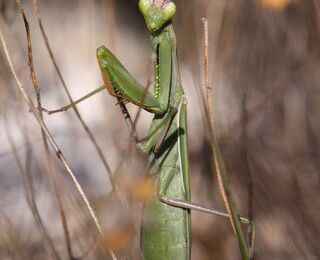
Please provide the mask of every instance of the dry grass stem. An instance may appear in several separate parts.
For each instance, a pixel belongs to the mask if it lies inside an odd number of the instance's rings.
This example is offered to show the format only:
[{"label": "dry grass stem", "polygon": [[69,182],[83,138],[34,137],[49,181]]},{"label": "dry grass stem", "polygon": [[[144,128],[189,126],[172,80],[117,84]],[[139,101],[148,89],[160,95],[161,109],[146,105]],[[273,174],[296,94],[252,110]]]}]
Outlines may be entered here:
[{"label": "dry grass stem", "polygon": [[[70,92],[63,77],[55,58],[47,35],[43,25],[40,11],[39,7],[38,0],[33,0],[34,8],[37,14],[38,23],[41,31],[41,34],[45,43],[48,52],[53,65],[56,71],[60,81],[67,96],[70,103],[72,104],[73,102]],[[115,184],[114,183],[112,171],[110,166],[101,148],[95,138],[92,132],[85,122],[76,106],[72,106],[72,108],[85,131],[89,137],[90,140],[94,146],[97,152],[99,157],[105,168],[109,177],[110,182],[113,189]]]},{"label": "dry grass stem", "polygon": [[213,92],[209,85],[209,51],[208,28],[208,22],[206,18],[202,18],[204,31],[204,47],[205,69],[205,86],[207,106],[206,108],[209,124],[210,133],[211,137],[212,149],[218,182],[221,194],[233,229],[238,241],[241,253],[243,259],[249,258],[249,253],[247,249],[246,242],[242,231],[241,226],[236,208],[232,198],[229,183],[223,163],[215,136],[213,109],[213,103],[212,98]]},{"label": "dry grass stem", "polygon": [[4,239],[6,244],[8,253],[11,257],[13,259],[22,259],[22,251],[21,244],[19,238],[19,233],[14,226],[11,220],[1,208],[0,210],[1,220],[0,225],[1,223],[1,229],[4,235]]},{"label": "dry grass stem", "polygon": [[2,113],[3,118],[4,126],[5,133],[9,142],[13,155],[18,167],[20,174],[24,190],[27,203],[31,211],[37,226],[40,231],[46,249],[49,256],[55,259],[61,259],[55,248],[53,242],[48,233],[46,229],[36,204],[34,191],[32,183],[28,177],[27,178],[28,174],[25,169],[17,151],[15,143],[11,134],[11,130],[9,129],[8,120],[4,109]]},{"label": "dry grass stem", "polygon": [[[208,114],[209,123],[210,127],[214,130],[214,122],[213,101],[212,99],[213,91],[209,84],[209,53],[208,30],[208,22],[206,18],[202,18],[204,34],[204,73],[205,85],[206,103],[207,105],[206,110]],[[223,186],[221,174],[221,170],[217,161],[216,152],[215,154],[215,149],[213,149],[214,158],[214,162],[219,185],[222,197],[228,213],[231,216],[230,212],[231,212],[230,206],[226,195]],[[230,217],[230,220],[234,231],[235,231],[235,227],[231,217]]]},{"label": "dry grass stem", "polygon": [[[64,233],[68,255],[69,259],[72,259],[72,250],[69,231],[66,216],[60,196],[55,178],[56,172],[52,159],[50,155],[49,147],[47,139],[43,130],[41,130],[42,138],[45,151],[46,171],[47,171],[53,193],[57,203],[61,222]],[[16,2],[20,10],[25,26],[26,33],[27,37],[28,59],[29,60],[28,65],[29,65],[30,73],[36,96],[38,112],[42,120],[43,120],[42,108],[40,90],[36,76],[34,68],[32,46],[32,42],[30,32],[30,28],[21,2],[18,0]]]},{"label": "dry grass stem", "polygon": [[[248,195],[247,196],[248,218],[252,223],[254,216],[253,200],[254,196],[254,187],[253,178],[250,166],[248,146],[248,136],[247,129],[248,125],[247,102],[247,91],[245,86],[245,90],[243,95],[242,106],[242,117],[241,115],[242,121],[241,133],[242,147],[243,161],[246,173],[247,173],[247,191]],[[251,228],[249,228],[248,235],[248,239],[252,244],[254,241],[254,230]],[[253,245],[251,245],[250,248],[250,258],[253,258]]]},{"label": "dry grass stem", "polygon": [[[64,156],[49,130],[46,125],[43,121],[32,100],[30,96],[26,91],[17,75],[10,56],[7,47],[1,28],[0,29],[0,38],[6,58],[12,74],[17,84],[18,89],[23,97],[29,108],[32,113],[45,134],[47,139],[55,152],[57,157],[60,161],[62,165],[70,176],[76,187],[81,196],[82,200],[84,201],[85,205],[89,212],[101,236],[104,234],[101,227],[92,207],[85,194],[81,186],[76,177],[72,171]],[[111,252],[113,259],[116,259],[115,255]]]},{"label": "dry grass stem", "polygon": [[[210,87],[209,82],[209,52],[208,29],[208,22],[206,18],[202,18],[204,33],[204,66],[205,64],[204,70],[205,84],[206,102],[207,106],[206,111],[208,112],[209,122],[210,127],[214,132],[214,113],[212,95],[213,97],[213,89]],[[231,207],[227,198],[227,197],[222,180],[222,176],[221,171],[219,164],[217,160],[216,150],[214,149],[213,148],[214,161],[216,172],[221,194],[228,213],[230,217],[230,219],[234,232],[236,232],[235,228],[235,224],[232,219],[231,216]]]}]

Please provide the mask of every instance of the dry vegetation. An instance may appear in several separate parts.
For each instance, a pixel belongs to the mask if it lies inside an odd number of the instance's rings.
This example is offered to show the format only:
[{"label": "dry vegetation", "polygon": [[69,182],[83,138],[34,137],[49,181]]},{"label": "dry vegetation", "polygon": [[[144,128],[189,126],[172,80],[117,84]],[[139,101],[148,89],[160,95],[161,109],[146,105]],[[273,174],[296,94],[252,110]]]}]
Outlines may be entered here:
[{"label": "dry vegetation", "polygon": [[[203,41],[202,17],[207,17],[209,24],[209,74],[213,95],[215,125],[239,211],[255,220],[257,224],[255,251],[255,259],[319,259],[320,213],[320,134],[320,88],[320,3],[316,0],[232,0],[177,0],[178,12],[175,21],[182,75],[189,102],[188,107],[192,193],[193,200],[215,208],[224,209],[216,180],[205,123],[205,114],[201,105],[204,86]],[[129,132],[114,99],[105,92],[97,95],[65,113],[50,115],[43,114],[44,125],[37,111],[38,123],[22,95],[8,62],[3,46],[0,47],[0,259],[112,259],[107,249],[112,249],[120,259],[139,259],[139,233],[141,201],[149,195],[149,184],[145,180],[146,157],[131,145]],[[149,34],[137,9],[137,1],[121,0],[39,1],[42,21],[57,67],[52,62],[38,23],[38,17],[34,5],[37,1],[25,0],[23,4],[31,32],[33,63],[28,54],[25,25],[17,4],[12,0],[0,0],[0,28],[19,81],[37,107],[40,101],[43,107],[53,109],[69,103],[64,87],[69,91],[73,100],[102,85],[94,49],[103,44],[113,50],[133,74],[146,85],[149,80],[150,71],[149,52]],[[192,259],[239,259],[239,251],[229,221],[195,212],[192,215]],[[140,136],[145,135],[151,116],[143,111],[136,126]],[[71,176],[73,172],[95,212],[90,212]],[[51,142],[56,142],[68,165],[60,163],[63,157],[52,149]],[[42,134],[39,122],[50,130]],[[136,115],[136,108],[128,104],[131,114]],[[29,75],[33,65],[34,69],[33,81]],[[35,95],[39,86],[40,96]],[[53,140],[46,140],[49,133]],[[98,217],[96,223],[91,215]]]}]

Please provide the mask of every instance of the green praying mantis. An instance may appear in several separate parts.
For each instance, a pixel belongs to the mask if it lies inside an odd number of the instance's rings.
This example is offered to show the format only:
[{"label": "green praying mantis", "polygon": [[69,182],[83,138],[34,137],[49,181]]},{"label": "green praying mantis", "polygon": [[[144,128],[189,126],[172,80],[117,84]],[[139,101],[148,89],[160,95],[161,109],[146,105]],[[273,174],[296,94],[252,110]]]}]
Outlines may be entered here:
[{"label": "green praying mantis", "polygon": [[171,259],[190,259],[191,238],[190,223],[190,210],[195,210],[211,214],[230,218],[234,230],[238,240],[241,253],[243,260],[252,258],[253,235],[248,248],[240,223],[248,224],[254,233],[254,222],[238,215],[231,196],[227,191],[227,179],[222,160],[217,144],[213,141],[217,164],[222,165],[220,169],[222,177],[222,190],[228,213],[204,207],[190,201],[189,162],[187,131],[187,102],[181,82],[177,54],[175,33],[173,28],[172,19],[176,11],[176,5],[169,0],[139,0],[139,7],[152,34],[151,40],[152,52],[154,59],[153,69],[154,75],[154,93],[151,93],[135,80],[110,50],[103,46],[97,49],[97,57],[103,79],[104,85],[73,103],[60,109],[46,112],[52,113],[64,111],[104,89],[117,98],[125,114],[129,117],[123,102],[130,102],[154,115],[147,137],[138,142],[138,148],[149,155],[148,164],[148,173],[155,178],[154,188],[156,195],[145,202],[143,209],[143,216],[141,232],[141,247],[145,260],[158,259],[164,260]]}]

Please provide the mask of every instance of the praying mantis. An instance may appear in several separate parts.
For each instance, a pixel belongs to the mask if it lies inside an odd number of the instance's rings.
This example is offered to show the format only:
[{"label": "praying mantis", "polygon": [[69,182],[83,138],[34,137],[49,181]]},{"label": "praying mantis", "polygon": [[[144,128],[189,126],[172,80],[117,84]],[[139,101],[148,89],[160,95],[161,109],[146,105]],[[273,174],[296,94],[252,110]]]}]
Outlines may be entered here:
[{"label": "praying mantis", "polygon": [[[97,57],[104,85],[73,103],[58,110],[48,111],[50,113],[64,111],[85,99],[106,88],[109,94],[117,98],[122,108],[126,111],[123,102],[130,102],[154,115],[147,137],[139,141],[137,145],[142,152],[148,153],[148,174],[155,179],[154,186],[155,196],[145,202],[143,209],[141,235],[141,248],[145,260],[158,259],[162,260],[173,259],[190,260],[191,250],[190,211],[195,210],[229,218],[238,240],[241,253],[243,260],[252,258],[253,236],[248,249],[240,223],[248,224],[254,230],[254,222],[238,215],[231,197],[230,192],[226,192],[225,182],[222,181],[222,192],[228,213],[204,207],[190,201],[189,162],[187,131],[187,102],[181,82],[176,47],[176,39],[172,22],[177,7],[171,0],[139,0],[139,6],[140,10],[152,35],[151,39],[152,53],[154,60],[153,68],[154,76],[154,93],[150,93],[130,74],[110,50],[103,46],[97,49]],[[213,143],[218,166],[223,162],[215,140]],[[223,165],[220,168],[223,180],[227,178]]]}]

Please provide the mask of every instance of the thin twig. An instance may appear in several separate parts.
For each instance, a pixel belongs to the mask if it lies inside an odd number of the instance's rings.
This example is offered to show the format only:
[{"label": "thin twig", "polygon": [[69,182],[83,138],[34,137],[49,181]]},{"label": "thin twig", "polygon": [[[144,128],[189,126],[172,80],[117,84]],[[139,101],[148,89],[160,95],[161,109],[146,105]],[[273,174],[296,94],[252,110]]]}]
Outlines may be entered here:
[{"label": "thin twig", "polygon": [[210,88],[209,81],[209,57],[208,59],[209,53],[209,48],[208,29],[208,22],[206,18],[202,18],[202,20],[204,28],[204,57],[205,57],[204,61],[205,69],[204,67],[205,85],[205,90],[207,103],[209,115],[209,119],[212,125],[214,125],[214,115],[213,111],[212,92],[212,88]]},{"label": "thin twig", "polygon": [[[209,81],[209,61],[208,57],[209,55],[208,50],[209,52],[208,31],[208,22],[206,18],[202,18],[202,20],[204,28],[204,61],[205,69],[204,67],[205,74],[204,72],[205,80],[205,90],[206,96],[207,110],[209,117],[210,126],[214,129],[214,121],[213,102],[212,98],[213,92],[212,88],[210,88]],[[231,212],[230,206],[228,201],[227,196],[223,187],[222,179],[221,174],[221,170],[218,163],[216,154],[215,153],[215,147],[213,150],[215,167],[221,193],[225,205],[230,218],[233,229],[235,232],[235,226],[232,220],[230,212]]]},{"label": "thin twig", "polygon": [[[211,87],[210,89],[209,80],[209,62],[208,57],[209,55],[208,50],[209,52],[208,31],[208,22],[206,18],[202,18],[203,25],[204,31],[204,61],[205,69],[204,67],[205,87],[206,99],[207,107],[206,111],[208,112],[209,118],[209,122],[211,127],[214,128],[214,121],[213,102],[212,98],[213,92]],[[230,206],[226,195],[223,186],[221,174],[221,170],[217,161],[217,158],[215,152],[215,147],[213,150],[215,167],[220,189],[228,214],[231,216],[230,212],[231,212]],[[231,223],[234,230],[235,232],[235,227],[231,217],[230,217]]]},{"label": "thin twig", "polygon": [[229,214],[231,223],[239,244],[241,254],[243,259],[249,259],[249,254],[245,239],[238,216],[234,201],[232,197],[229,183],[225,168],[215,136],[213,111],[212,90],[209,86],[209,78],[208,45],[208,22],[206,18],[202,18],[204,29],[204,45],[205,67],[205,89],[206,93],[207,103],[206,111],[209,118],[208,123],[211,137],[212,149],[214,157],[214,160],[218,182],[221,194],[228,213]]},{"label": "thin twig", "polygon": [[[248,219],[252,222],[254,218],[253,206],[254,190],[253,176],[252,175],[249,161],[248,140],[248,135],[247,130],[248,124],[247,101],[247,89],[245,86],[244,89],[242,104],[242,123],[241,132],[242,148],[243,162],[245,169],[246,174],[247,172],[247,185],[248,195],[247,199],[248,215]],[[251,228],[249,228],[248,237],[250,244],[250,259],[253,259],[253,246],[252,242],[254,239],[254,230]]]},{"label": "thin twig", "polygon": [[11,148],[16,162],[19,169],[20,174],[26,197],[27,203],[31,211],[37,226],[43,238],[44,244],[46,249],[50,255],[56,259],[60,259],[60,258],[47,231],[43,222],[37,206],[35,201],[33,189],[29,179],[27,178],[27,174],[23,166],[22,160],[20,158],[17,151],[15,143],[11,134],[11,130],[9,128],[8,121],[5,110],[3,110],[2,113],[4,125],[4,129]]},{"label": "thin twig", "polygon": [[[69,259],[72,259],[72,250],[70,238],[70,233],[68,227],[66,216],[55,179],[56,173],[57,173],[50,155],[49,147],[47,139],[43,130],[41,132],[45,153],[46,168],[50,182],[53,193],[57,203],[60,215],[60,218],[65,239],[68,253]],[[28,55],[30,74],[34,88],[35,94],[36,94],[37,104],[38,111],[41,118],[43,121],[42,107],[41,102],[40,87],[39,87],[34,68],[33,59],[32,46],[30,29],[21,1],[17,0],[17,3],[20,9],[21,15],[22,15],[25,26],[27,37],[28,51]]]},{"label": "thin twig", "polygon": [[14,226],[11,220],[1,208],[0,210],[0,217],[1,215],[0,221],[1,219],[0,225],[2,232],[4,240],[8,240],[6,242],[6,246],[7,250],[11,257],[11,259],[22,259],[23,251],[21,247],[19,232],[18,231]]},{"label": "thin twig", "polygon": [[[100,234],[102,237],[103,232],[101,227],[92,207],[85,194],[81,186],[76,177],[72,171],[64,156],[46,125],[41,118],[30,96],[26,91],[17,75],[11,60],[3,34],[0,27],[0,38],[6,58],[10,68],[12,74],[17,84],[17,87],[35,118],[40,126],[44,131],[47,139],[55,152],[57,157],[60,161],[67,172],[70,176],[82,198]],[[114,260],[116,258],[114,254],[111,250],[111,254]]]},{"label": "thin twig", "polygon": [[[11,156],[12,154],[12,150],[8,147],[6,147],[6,148],[0,151],[0,160],[2,157]],[[21,145],[22,144],[18,144],[17,147],[17,151],[25,149],[25,144]],[[0,110],[5,109],[1,107],[1,109]]]},{"label": "thin twig", "polygon": [[[69,231],[62,202],[59,193],[55,179],[56,173],[54,165],[50,155],[49,147],[47,139],[43,130],[41,130],[42,138],[44,146],[45,152],[46,169],[48,173],[48,175],[53,193],[57,203],[60,215],[60,218],[64,234],[69,259],[72,259],[72,250]],[[34,89],[36,95],[37,105],[38,111],[41,118],[43,120],[42,108],[40,90],[36,76],[34,68],[32,47],[32,43],[30,29],[21,1],[17,0],[17,4],[20,9],[21,15],[22,15],[25,26],[27,38],[28,55],[30,74],[33,83]]]},{"label": "thin twig", "polygon": [[[70,260],[74,259],[72,252],[70,233],[66,216],[65,210],[62,202],[61,195],[61,189],[62,188],[58,189],[59,184],[56,178],[57,178],[57,174],[56,169],[50,156],[49,147],[45,147],[46,151],[46,155],[47,157],[44,163],[45,170],[48,172],[50,185],[54,195],[58,208],[59,215],[61,222],[67,249],[68,257]],[[29,136],[24,137],[27,141],[27,150],[29,146],[30,148],[32,143]],[[24,130],[22,134],[26,135]]]},{"label": "thin twig", "polygon": [[[34,8],[37,14],[38,23],[41,31],[41,33],[51,60],[58,75],[60,81],[67,96],[70,103],[72,104],[73,102],[70,92],[63,77],[55,58],[52,49],[47,35],[43,25],[40,11],[39,7],[38,0],[33,0]],[[107,172],[112,187],[114,190],[114,183],[112,171],[110,166],[101,148],[95,138],[93,134],[85,122],[76,106],[71,106],[74,111],[76,115],[82,126],[86,132],[94,146]]]}]

